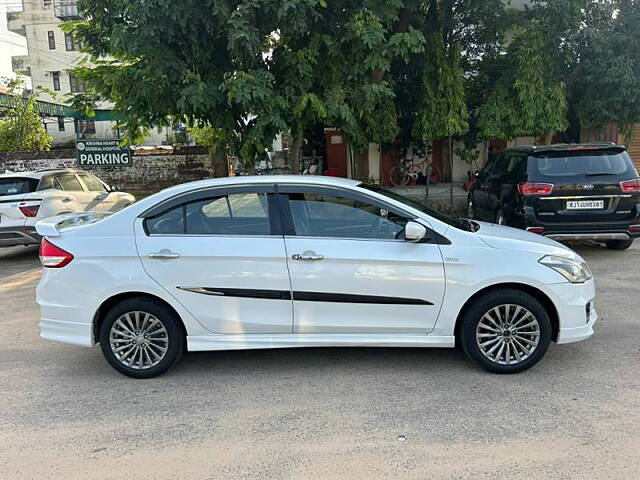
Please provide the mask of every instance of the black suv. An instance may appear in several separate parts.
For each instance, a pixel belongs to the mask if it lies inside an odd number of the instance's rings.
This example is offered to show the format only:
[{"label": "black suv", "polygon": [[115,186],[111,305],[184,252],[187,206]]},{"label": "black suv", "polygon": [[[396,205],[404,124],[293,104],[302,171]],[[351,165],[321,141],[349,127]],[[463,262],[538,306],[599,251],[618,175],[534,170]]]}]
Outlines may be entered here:
[{"label": "black suv", "polygon": [[604,242],[609,248],[622,250],[632,245],[634,237],[640,236],[640,178],[624,147],[610,143],[539,146],[523,146],[508,149],[490,158],[482,170],[476,173],[476,178],[468,197],[469,217],[521,228],[559,240],[571,240],[588,239]]}]

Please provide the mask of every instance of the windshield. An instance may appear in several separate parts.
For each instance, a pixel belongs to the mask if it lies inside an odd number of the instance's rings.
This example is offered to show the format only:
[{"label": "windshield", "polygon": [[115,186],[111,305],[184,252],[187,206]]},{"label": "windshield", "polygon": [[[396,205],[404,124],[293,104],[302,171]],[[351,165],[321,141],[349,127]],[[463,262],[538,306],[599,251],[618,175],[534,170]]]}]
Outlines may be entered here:
[{"label": "windshield", "polygon": [[0,178],[0,196],[24,194],[32,192],[36,190],[38,182],[39,181],[35,179],[10,177],[8,178]]},{"label": "windshield", "polygon": [[568,152],[556,152],[530,157],[534,172],[540,177],[553,178],[600,176],[631,174],[634,168],[626,152],[610,151]]},{"label": "windshield", "polygon": [[453,218],[430,208],[421,203],[376,185],[366,184],[359,184],[359,187],[381,194],[394,200],[402,203],[410,207],[420,211],[442,222],[459,229],[472,232],[476,231],[480,227],[470,220],[463,218]]}]

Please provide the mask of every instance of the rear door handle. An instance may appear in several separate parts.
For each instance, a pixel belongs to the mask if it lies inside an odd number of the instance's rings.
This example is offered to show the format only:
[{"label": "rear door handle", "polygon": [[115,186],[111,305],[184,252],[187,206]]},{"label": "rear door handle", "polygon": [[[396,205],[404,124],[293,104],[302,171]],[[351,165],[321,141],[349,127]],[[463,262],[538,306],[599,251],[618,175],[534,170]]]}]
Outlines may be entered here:
[{"label": "rear door handle", "polygon": [[150,253],[149,252],[148,257],[152,259],[176,259],[180,257],[180,254],[171,252],[170,250],[162,250],[159,252],[154,253]]},{"label": "rear door handle", "polygon": [[305,251],[304,253],[300,254],[296,254],[292,255],[292,259],[294,260],[301,261],[319,261],[324,259],[324,255],[319,255],[312,251]]}]

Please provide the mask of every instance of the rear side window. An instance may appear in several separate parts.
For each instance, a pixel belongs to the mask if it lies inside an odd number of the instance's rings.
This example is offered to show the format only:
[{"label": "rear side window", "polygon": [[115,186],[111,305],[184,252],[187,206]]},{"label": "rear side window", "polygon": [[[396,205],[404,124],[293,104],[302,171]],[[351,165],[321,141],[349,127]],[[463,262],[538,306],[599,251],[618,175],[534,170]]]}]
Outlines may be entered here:
[{"label": "rear side window", "polygon": [[13,177],[6,177],[4,178],[0,178],[0,196],[6,196],[30,193],[36,190],[39,181],[36,179]]},{"label": "rear side window", "polygon": [[209,235],[270,235],[270,222],[267,193],[239,193],[209,198],[183,204],[150,218],[145,221],[146,229],[149,234],[167,234],[171,235],[184,234]]},{"label": "rear side window", "polygon": [[65,175],[56,175],[54,182],[54,187],[61,190],[68,191],[83,191],[82,187],[75,175],[71,174]]},{"label": "rear side window", "polygon": [[571,179],[572,177],[625,176],[635,173],[635,169],[627,153],[616,151],[585,151],[581,152],[556,152],[530,157],[529,161],[530,173],[537,177],[546,178]]}]

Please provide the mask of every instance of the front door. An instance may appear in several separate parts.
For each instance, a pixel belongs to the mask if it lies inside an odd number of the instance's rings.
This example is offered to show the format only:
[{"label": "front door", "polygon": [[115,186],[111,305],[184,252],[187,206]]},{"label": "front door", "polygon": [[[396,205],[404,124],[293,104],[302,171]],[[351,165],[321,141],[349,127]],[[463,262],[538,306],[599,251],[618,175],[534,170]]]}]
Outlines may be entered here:
[{"label": "front door", "polygon": [[273,185],[263,185],[216,188],[191,193],[156,207],[136,222],[136,244],[145,271],[209,330],[217,334],[292,333],[292,303],[283,236],[274,234],[278,228],[272,196]]},{"label": "front door", "polygon": [[435,325],[444,293],[444,276],[443,261],[438,244],[431,243],[414,244],[404,241],[404,228],[409,216],[364,194],[330,187],[298,186],[280,185],[279,197],[284,215],[283,221],[294,308],[294,332],[305,334],[312,333],[329,334],[427,334]]},{"label": "front door", "polygon": [[115,205],[118,196],[109,192],[105,184],[104,184],[94,176],[87,173],[79,173],[77,176],[84,185],[86,190],[90,194],[89,197],[90,200],[87,206],[87,210],[97,211],[105,211],[116,210]]}]

